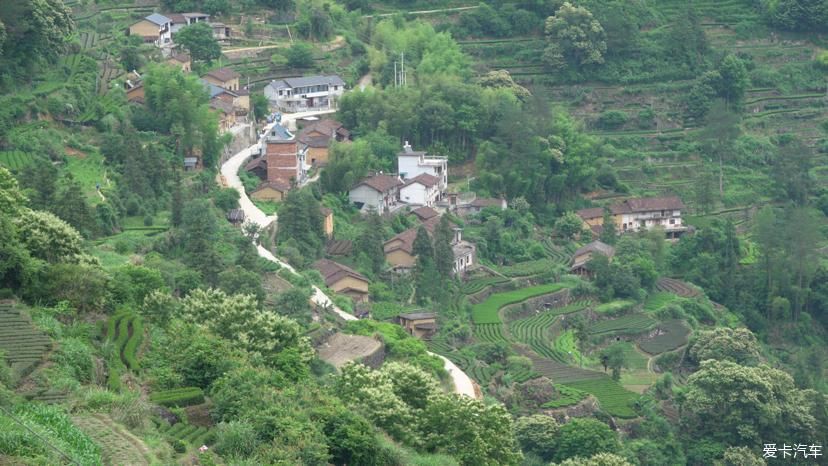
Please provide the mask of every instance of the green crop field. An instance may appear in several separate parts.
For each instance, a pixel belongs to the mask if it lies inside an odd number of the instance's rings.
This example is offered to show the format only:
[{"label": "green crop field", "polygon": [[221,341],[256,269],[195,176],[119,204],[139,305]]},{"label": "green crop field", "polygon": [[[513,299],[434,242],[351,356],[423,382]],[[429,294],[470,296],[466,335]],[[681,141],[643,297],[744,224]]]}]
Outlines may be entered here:
[{"label": "green crop field", "polygon": [[506,339],[502,332],[502,324],[498,323],[492,323],[488,324],[475,324],[474,329],[474,335],[479,340],[489,342],[493,342],[506,341]]},{"label": "green crop field", "polygon": [[547,259],[541,259],[532,261],[523,262],[508,266],[503,266],[498,268],[499,272],[508,277],[527,277],[547,272],[553,269],[554,263]]},{"label": "green crop field", "polygon": [[635,305],[635,302],[627,300],[617,300],[597,305],[593,309],[596,313],[603,314],[610,314],[620,312],[626,308],[629,308]]},{"label": "green crop field", "polygon": [[189,446],[199,447],[203,445],[211,445],[214,441],[214,434],[212,430],[205,427],[179,422],[173,425],[162,422],[158,429],[168,440],[180,440]]},{"label": "green crop field", "polygon": [[648,316],[643,314],[633,314],[614,319],[600,321],[590,326],[589,331],[591,335],[626,334],[634,334],[643,332],[657,324],[655,320]]},{"label": "green crop field", "polygon": [[543,404],[542,407],[548,409],[560,408],[574,405],[578,403],[589,395],[587,392],[565,385],[554,384],[554,387],[558,394],[558,397]]},{"label": "green crop field", "polygon": [[654,355],[673,350],[687,343],[690,330],[681,320],[670,320],[657,325],[664,333],[653,337],[644,339],[639,342],[639,347],[644,351],[650,354]]},{"label": "green crop field", "polygon": [[598,400],[603,410],[612,415],[623,418],[634,418],[636,414],[632,407],[633,402],[639,398],[639,395],[625,389],[617,382],[606,376],[596,379],[574,382],[566,382],[565,385],[594,395]]},{"label": "green crop field", "polygon": [[464,294],[469,295],[479,292],[488,287],[507,283],[511,280],[507,278],[497,276],[493,277],[486,277],[472,280],[462,285],[461,290]]},{"label": "green crop field", "polygon": [[627,368],[631,370],[647,370],[649,358],[644,355],[636,349],[634,345],[629,342],[623,341],[612,344],[611,347],[620,347],[623,351],[625,355],[625,359],[628,366]]},{"label": "green crop field", "polygon": [[472,307],[472,319],[475,324],[501,323],[501,320],[497,312],[506,305],[518,303],[530,298],[558,291],[567,287],[568,285],[564,283],[553,283],[493,294],[485,301]]},{"label": "green crop field", "polygon": [[35,163],[35,159],[31,154],[19,151],[0,151],[0,166],[3,166],[14,172],[18,172],[26,167]]},{"label": "green crop field", "polygon": [[8,364],[18,375],[23,376],[31,372],[43,359],[46,354],[52,347],[52,342],[47,335],[34,327],[28,316],[22,315],[20,310],[9,304],[0,304],[0,351],[4,352]]},{"label": "green crop field", "polygon": [[657,310],[663,307],[671,302],[677,298],[675,294],[668,292],[655,292],[650,294],[645,302],[644,307],[645,312],[652,312]]}]

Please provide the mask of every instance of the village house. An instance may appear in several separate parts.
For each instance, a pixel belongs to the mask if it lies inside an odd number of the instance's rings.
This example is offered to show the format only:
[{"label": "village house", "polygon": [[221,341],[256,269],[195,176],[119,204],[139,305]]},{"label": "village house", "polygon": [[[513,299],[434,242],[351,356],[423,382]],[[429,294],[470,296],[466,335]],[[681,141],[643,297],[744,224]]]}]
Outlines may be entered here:
[{"label": "village house", "polygon": [[430,207],[423,206],[415,209],[411,211],[411,215],[415,216],[420,222],[424,222],[440,215],[437,211]]},{"label": "village house", "polygon": [[574,252],[571,261],[570,272],[580,276],[589,276],[590,274],[587,268],[587,263],[593,258],[595,254],[600,254],[605,256],[611,260],[615,252],[615,248],[600,241],[594,241],[580,248]]},{"label": "village house", "polygon": [[172,24],[170,18],[157,13],[153,13],[134,24],[129,27],[127,31],[127,35],[132,36],[138,36],[142,38],[145,43],[150,43],[160,47],[171,44],[172,40],[171,28]]},{"label": "village house", "polygon": [[280,180],[276,180],[274,181],[261,183],[255,190],[250,193],[250,197],[254,200],[260,201],[281,202],[290,190],[290,186],[287,182]]},{"label": "village house", "polygon": [[447,171],[448,158],[440,156],[429,156],[423,151],[414,151],[411,145],[406,141],[403,147],[403,151],[398,154],[398,172],[403,179],[412,179],[417,177],[422,174],[427,174],[436,177],[438,180],[437,188],[439,193],[439,197],[442,198],[442,194],[446,191],[448,185],[447,181],[448,169]]},{"label": "village house", "polygon": [[183,72],[190,72],[192,63],[190,55],[186,53],[176,53],[167,59],[165,63],[173,66],[180,67]]},{"label": "village house", "polygon": [[436,313],[430,312],[414,312],[401,314],[396,319],[398,324],[402,326],[410,335],[421,339],[430,340],[437,331]]},{"label": "village house", "polygon": [[346,295],[353,299],[354,302],[367,302],[369,298],[369,280],[364,276],[358,272],[342,264],[326,259],[320,259],[314,263],[314,268],[318,270],[322,276],[327,287],[337,293]]},{"label": "village house", "polygon": [[212,33],[214,38],[219,41],[227,40],[231,38],[231,28],[225,24],[220,22],[211,22],[209,24],[212,29]]},{"label": "village house", "polygon": [[202,77],[206,81],[217,86],[230,91],[238,91],[240,87],[239,80],[240,74],[229,68],[225,67],[210,71]]},{"label": "village house", "polygon": [[305,183],[307,173],[305,164],[306,156],[306,149],[296,139],[294,135],[281,125],[275,124],[264,137],[262,141],[263,146],[262,151],[266,166],[266,178],[269,183],[279,180],[288,183],[290,187],[299,186]]},{"label": "village house", "polygon": [[233,105],[219,99],[212,99],[209,104],[210,108],[216,111],[219,115],[219,126],[222,133],[227,131],[236,124],[236,113]]},{"label": "village house", "polygon": [[249,91],[245,89],[241,89],[233,91],[216,85],[204,79],[200,79],[207,89],[211,101],[216,100],[220,100],[232,106],[237,116],[247,116],[250,110],[250,106]]},{"label": "village house", "polygon": [[145,101],[145,89],[142,81],[138,77],[133,79],[127,79],[124,84],[124,89],[125,87],[127,101],[139,104],[143,104]]},{"label": "village house", "polygon": [[316,165],[323,166],[328,163],[329,157],[329,147],[333,141],[341,142],[350,140],[350,133],[342,124],[335,120],[327,119],[313,122],[306,125],[298,132],[298,140],[308,147],[308,157],[311,165]]},{"label": "village house", "polygon": [[399,189],[403,184],[401,180],[396,176],[384,174],[373,175],[362,180],[349,191],[349,201],[355,205],[364,212],[372,209],[381,215],[397,209],[401,204],[398,204],[399,194]]},{"label": "village house", "polygon": [[294,112],[318,109],[335,108],[336,99],[344,93],[346,83],[338,76],[334,75],[326,76],[319,75],[313,76],[280,79],[272,81],[264,89],[264,94],[273,106],[284,112]]},{"label": "village house", "polygon": [[[398,234],[385,242],[383,246],[386,260],[394,270],[403,272],[413,269],[416,263],[416,257],[414,253],[414,243],[417,237],[418,227],[413,227]],[[462,239],[462,230],[453,225],[454,234],[451,244],[453,252],[453,274],[463,274],[475,264],[476,247],[471,243]],[[427,220],[422,223],[429,235],[433,235],[440,220],[438,215]]]},{"label": "village house", "polygon": [[320,212],[323,218],[323,231],[325,235],[329,239],[333,237],[334,228],[333,217],[333,210],[323,206],[320,206]]},{"label": "village house", "polygon": [[408,179],[400,189],[400,198],[402,201],[412,205],[417,205],[430,207],[434,206],[440,197],[439,184],[439,179],[435,176],[423,173],[413,178]]},{"label": "village house", "polygon": [[171,33],[174,35],[184,27],[190,25],[201,22],[209,22],[210,15],[204,13],[194,12],[190,12],[188,13],[172,13],[167,15],[170,19],[172,24],[171,29]]},{"label": "village house", "polygon": [[[681,213],[685,206],[679,197],[632,198],[613,205],[609,207],[611,217],[615,225],[615,229],[619,233],[630,231],[650,230],[656,227],[663,228],[668,239],[678,239],[688,228],[682,224]],[[577,211],[587,228],[591,229],[595,233],[600,232],[603,226],[604,208],[589,208]]]},{"label": "village house", "polygon": [[505,199],[493,198],[476,198],[468,204],[458,206],[458,213],[461,215],[471,215],[480,213],[484,209],[488,207],[493,207],[500,210],[506,210],[507,206],[507,202]]}]

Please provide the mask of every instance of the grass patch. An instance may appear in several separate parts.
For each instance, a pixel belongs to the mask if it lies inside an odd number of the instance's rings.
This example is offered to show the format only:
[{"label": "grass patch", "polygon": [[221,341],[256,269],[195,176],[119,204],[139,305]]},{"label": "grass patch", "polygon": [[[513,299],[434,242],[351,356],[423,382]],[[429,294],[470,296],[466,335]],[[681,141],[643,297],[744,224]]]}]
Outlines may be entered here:
[{"label": "grass patch", "polygon": [[588,393],[570,386],[564,385],[556,385],[554,387],[558,394],[558,397],[543,404],[541,408],[554,409],[575,405],[588,396]]},{"label": "grass patch", "polygon": [[269,216],[278,213],[281,204],[279,203],[268,201],[262,201],[252,200],[253,204],[263,212],[264,214]]},{"label": "grass patch", "polygon": [[518,303],[526,300],[530,298],[558,291],[568,287],[568,284],[562,283],[553,283],[493,294],[485,301],[473,306],[472,311],[472,320],[476,324],[502,323],[498,314],[499,309],[507,305]]},{"label": "grass patch", "polygon": [[82,190],[84,194],[91,203],[95,205],[101,202],[101,198],[97,195],[96,183],[100,183],[102,187],[106,187],[105,178],[105,170],[103,162],[103,156],[96,152],[91,152],[84,157],[72,156],[66,157],[66,170],[72,174],[75,180],[79,182]]},{"label": "grass patch", "polygon": [[634,306],[636,302],[629,300],[617,300],[595,306],[593,310],[597,313],[602,314],[614,314],[619,313]]},{"label": "grass patch", "polygon": [[677,296],[672,293],[666,292],[656,292],[650,294],[644,304],[644,311],[648,312],[652,312],[657,310],[663,307],[677,298]]}]

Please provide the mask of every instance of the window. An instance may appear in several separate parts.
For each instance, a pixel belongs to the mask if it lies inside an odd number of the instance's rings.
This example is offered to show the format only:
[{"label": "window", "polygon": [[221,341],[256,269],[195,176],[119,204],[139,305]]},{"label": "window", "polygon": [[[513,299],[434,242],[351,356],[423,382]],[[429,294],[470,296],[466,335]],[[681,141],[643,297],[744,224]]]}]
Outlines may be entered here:
[{"label": "window", "polygon": [[675,219],[673,218],[672,218],[669,220],[669,224],[672,225],[676,224],[675,223]]}]

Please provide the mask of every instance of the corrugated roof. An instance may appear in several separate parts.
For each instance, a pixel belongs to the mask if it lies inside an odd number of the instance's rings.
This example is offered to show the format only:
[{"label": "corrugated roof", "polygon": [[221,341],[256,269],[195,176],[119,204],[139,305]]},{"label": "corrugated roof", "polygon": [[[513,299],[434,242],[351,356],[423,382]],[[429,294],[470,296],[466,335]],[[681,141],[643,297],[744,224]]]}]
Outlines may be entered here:
[{"label": "corrugated roof", "polygon": [[163,15],[156,13],[154,13],[144,18],[147,20],[157,25],[162,26],[172,21],[169,18]]}]

